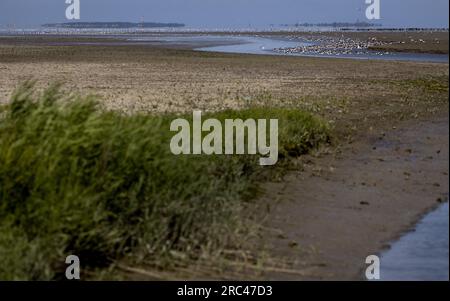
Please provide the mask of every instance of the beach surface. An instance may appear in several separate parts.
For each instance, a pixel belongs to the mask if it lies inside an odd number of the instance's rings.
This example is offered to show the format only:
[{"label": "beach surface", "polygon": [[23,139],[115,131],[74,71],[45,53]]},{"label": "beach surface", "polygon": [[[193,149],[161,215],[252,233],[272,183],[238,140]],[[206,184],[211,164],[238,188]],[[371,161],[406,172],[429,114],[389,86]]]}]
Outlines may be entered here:
[{"label": "beach surface", "polygon": [[95,40],[86,38],[81,45],[79,38],[35,37],[17,38],[0,38],[0,102],[7,103],[15,87],[27,79],[36,79],[38,89],[43,89],[53,82],[63,82],[65,89],[83,94],[98,94],[105,109],[121,111],[127,114],[139,112],[191,112],[195,109],[214,111],[245,108],[251,106],[292,107],[310,112],[327,120],[333,129],[334,140],[332,145],[300,160],[297,169],[292,170],[281,183],[264,183],[265,196],[261,200],[270,204],[271,210],[261,234],[261,244],[271,252],[271,256],[293,262],[290,266],[297,273],[267,272],[262,277],[276,279],[362,279],[367,255],[378,254],[403,233],[411,229],[421,216],[444,201],[448,190],[448,63],[411,62],[335,59],[215,53],[193,51],[182,45],[168,49],[160,45],[119,45],[113,40],[110,45],[95,45]]},{"label": "beach surface", "polygon": [[[373,255],[380,256],[381,251],[385,250],[403,234],[414,229],[415,224],[427,212],[436,208],[448,199],[449,167],[449,122],[447,114],[428,120],[401,123],[397,129],[368,132],[367,138],[328,154],[321,153],[303,158],[305,170],[293,173],[283,184],[271,184],[266,198],[278,200],[279,204],[267,221],[269,232],[272,239],[271,250],[293,260],[292,269],[304,272],[299,274],[277,273],[269,275],[272,279],[281,280],[365,280],[366,257]],[[382,261],[381,267],[392,268]]]}]

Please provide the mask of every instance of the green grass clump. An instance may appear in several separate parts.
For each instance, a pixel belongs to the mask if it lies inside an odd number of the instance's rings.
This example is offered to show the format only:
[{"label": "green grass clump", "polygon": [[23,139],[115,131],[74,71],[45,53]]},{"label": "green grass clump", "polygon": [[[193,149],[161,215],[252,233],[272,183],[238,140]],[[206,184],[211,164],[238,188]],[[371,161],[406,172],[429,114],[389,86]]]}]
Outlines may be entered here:
[{"label": "green grass clump", "polygon": [[[65,96],[56,85],[39,94],[34,91],[33,84],[28,82],[15,92],[10,103],[0,111],[0,259],[0,279],[59,279],[65,272],[65,257],[71,254],[79,255],[84,269],[106,268],[112,263],[126,258],[161,266],[170,261],[172,254],[182,254],[193,260],[205,252],[217,252],[225,247],[238,246],[248,225],[243,213],[258,184],[258,176],[263,169],[257,164],[259,156],[174,156],[170,151],[170,140],[174,134],[169,131],[170,123],[176,115],[125,115],[100,109],[93,97]],[[206,117],[227,118],[278,118],[280,123],[280,146],[286,156],[304,153],[328,139],[328,128],[323,122],[306,113],[296,110],[259,108],[242,111],[230,111],[212,114]]]}]

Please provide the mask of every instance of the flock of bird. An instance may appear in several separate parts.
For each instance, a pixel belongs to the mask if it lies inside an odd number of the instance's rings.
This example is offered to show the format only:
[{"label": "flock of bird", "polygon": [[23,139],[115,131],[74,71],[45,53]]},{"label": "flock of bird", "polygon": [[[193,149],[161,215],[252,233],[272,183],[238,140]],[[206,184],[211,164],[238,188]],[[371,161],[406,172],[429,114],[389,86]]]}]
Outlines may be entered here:
[{"label": "flock of bird", "polygon": [[[275,52],[286,54],[295,54],[318,55],[330,55],[334,56],[345,55],[366,54],[370,53],[372,55],[386,55],[390,53],[386,51],[371,51],[370,47],[386,45],[387,44],[392,44],[392,42],[383,42],[379,41],[375,38],[372,38],[367,41],[362,41],[357,39],[353,39],[345,37],[338,37],[318,36],[305,39],[306,38],[302,38],[303,45],[295,47],[279,48],[274,49]],[[298,39],[295,37],[290,37],[289,40],[293,40]]]}]

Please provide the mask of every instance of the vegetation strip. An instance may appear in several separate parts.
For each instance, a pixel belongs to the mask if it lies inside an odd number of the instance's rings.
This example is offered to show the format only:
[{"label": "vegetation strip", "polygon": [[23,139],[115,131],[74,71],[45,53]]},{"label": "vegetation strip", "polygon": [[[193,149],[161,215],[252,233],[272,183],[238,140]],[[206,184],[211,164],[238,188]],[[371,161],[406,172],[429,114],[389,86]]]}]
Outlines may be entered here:
[{"label": "vegetation strip", "polygon": [[289,158],[298,156],[329,140],[329,128],[326,123],[308,113],[294,109],[255,108],[238,111],[230,110],[206,115],[222,120],[226,118],[279,118],[280,157],[284,159],[277,168],[268,169],[258,166],[256,156],[174,156],[170,151],[170,122],[178,115],[171,114],[149,115],[139,114],[129,115],[101,110],[94,97],[67,96],[62,93],[58,85],[52,86],[39,95],[35,92],[33,82],[27,82],[14,93],[10,103],[2,107],[0,115],[0,257],[4,263],[0,266],[0,279],[57,279],[63,275],[65,256],[75,254],[81,258],[84,266],[93,269],[104,268],[119,260],[167,267],[174,257],[195,260],[206,254],[219,254],[223,248],[239,247],[246,239],[252,218],[245,213],[253,208],[250,201],[258,190],[258,184],[286,168]]}]

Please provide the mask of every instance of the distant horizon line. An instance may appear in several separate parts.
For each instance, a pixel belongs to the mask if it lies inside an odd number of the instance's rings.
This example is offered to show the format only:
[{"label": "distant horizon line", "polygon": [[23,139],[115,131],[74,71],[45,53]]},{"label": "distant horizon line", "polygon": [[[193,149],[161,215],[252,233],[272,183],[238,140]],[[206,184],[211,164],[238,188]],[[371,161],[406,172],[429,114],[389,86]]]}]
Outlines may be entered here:
[{"label": "distant horizon line", "polygon": [[[403,25],[394,26],[377,23],[371,23],[362,21],[350,22],[342,21],[324,22],[312,23],[314,22],[294,23],[291,24],[287,23],[256,25],[251,24],[245,25],[194,25],[177,22],[142,22],[120,21],[81,21],[77,20],[75,21],[68,21],[52,22],[40,24],[18,25],[14,23],[0,24],[0,28],[7,29],[31,29],[31,27],[44,27],[51,28],[47,25],[52,25],[51,27],[55,28],[55,25],[69,25],[96,24],[134,24],[138,29],[142,24],[159,25],[172,25],[166,27],[182,27],[187,29],[191,28],[193,29],[200,28],[207,29],[232,28],[236,29],[238,28],[242,29],[253,28],[263,28],[278,27],[282,28],[293,27],[291,28],[300,27],[333,27],[333,24],[340,24],[353,25],[367,23],[369,26],[360,26],[369,29],[391,29],[393,30],[398,29],[403,30],[407,29],[440,30],[449,30],[449,26],[425,26]],[[336,28],[341,27],[347,27],[345,26],[335,26]],[[164,26],[155,26],[159,28]],[[350,28],[354,26],[346,26]]]}]

